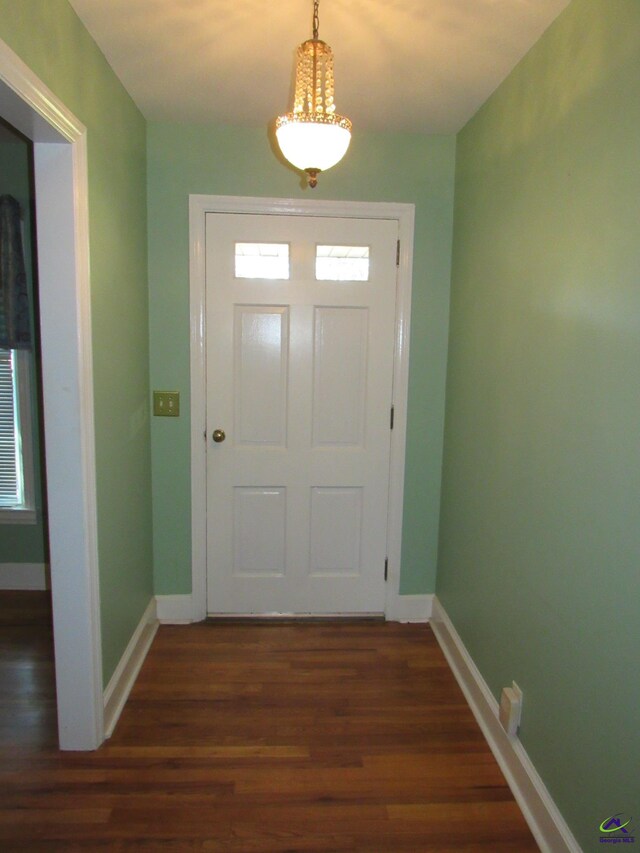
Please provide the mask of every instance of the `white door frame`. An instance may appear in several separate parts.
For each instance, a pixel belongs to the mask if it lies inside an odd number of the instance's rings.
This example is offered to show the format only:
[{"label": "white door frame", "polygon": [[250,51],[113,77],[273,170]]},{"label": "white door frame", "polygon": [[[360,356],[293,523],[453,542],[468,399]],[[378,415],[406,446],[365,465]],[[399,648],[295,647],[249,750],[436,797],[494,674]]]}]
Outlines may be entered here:
[{"label": "white door frame", "polygon": [[394,619],[401,610],[399,599],[409,363],[409,343],[415,206],[410,204],[374,203],[225,196],[191,195],[189,199],[190,229],[191,397],[192,600],[191,618],[195,621],[203,620],[207,616],[206,527],[206,422],[205,219],[207,213],[273,214],[303,216],[372,219],[389,219],[398,221],[400,245],[396,315],[393,385],[394,426],[391,436],[388,531],[388,574],[385,613],[388,619]]},{"label": "white door frame", "polygon": [[86,128],[4,42],[0,40],[0,114],[34,143],[37,208],[38,278],[40,307],[47,492],[59,740],[61,750],[88,750],[97,748],[104,739],[96,502],[93,390],[90,301],[88,202]]}]

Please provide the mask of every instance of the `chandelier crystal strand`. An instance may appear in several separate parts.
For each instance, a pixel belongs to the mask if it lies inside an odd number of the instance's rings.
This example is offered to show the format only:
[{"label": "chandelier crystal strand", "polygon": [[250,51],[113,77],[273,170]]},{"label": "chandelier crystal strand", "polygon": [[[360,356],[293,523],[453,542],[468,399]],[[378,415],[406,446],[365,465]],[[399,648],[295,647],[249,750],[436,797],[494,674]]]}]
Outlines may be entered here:
[{"label": "chandelier crystal strand", "polygon": [[313,27],[313,38],[302,43],[297,50],[295,94],[292,112],[276,118],[276,135],[283,154],[294,166],[308,172],[310,187],[317,186],[317,173],[336,164],[345,154],[350,142],[352,124],[349,119],[335,113],[333,55],[330,47],[318,37],[319,23],[318,0],[314,0]]}]

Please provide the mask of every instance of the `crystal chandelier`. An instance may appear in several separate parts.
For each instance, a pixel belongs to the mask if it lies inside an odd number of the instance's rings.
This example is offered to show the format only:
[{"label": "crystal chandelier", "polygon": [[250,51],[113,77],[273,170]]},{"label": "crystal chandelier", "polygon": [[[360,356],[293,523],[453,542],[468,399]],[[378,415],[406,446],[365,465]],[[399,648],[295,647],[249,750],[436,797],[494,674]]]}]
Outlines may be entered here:
[{"label": "crystal chandelier", "polygon": [[318,38],[319,22],[319,0],[314,0],[313,23],[313,38],[302,43],[297,50],[296,77],[293,111],[276,118],[276,136],[283,155],[293,166],[308,173],[309,187],[316,187],[318,173],[335,165],[342,159],[350,144],[352,123],[348,118],[336,114],[334,102],[334,86],[333,55],[330,47]]}]

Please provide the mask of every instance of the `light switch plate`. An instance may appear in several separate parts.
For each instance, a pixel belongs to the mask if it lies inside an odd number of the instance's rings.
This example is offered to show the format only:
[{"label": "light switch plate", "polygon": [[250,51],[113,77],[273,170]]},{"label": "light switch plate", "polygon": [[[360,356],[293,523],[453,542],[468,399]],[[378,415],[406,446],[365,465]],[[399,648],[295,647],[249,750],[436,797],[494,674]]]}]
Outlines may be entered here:
[{"label": "light switch plate", "polygon": [[180,411],[180,394],[176,391],[153,391],[153,412],[154,416],[179,417]]}]

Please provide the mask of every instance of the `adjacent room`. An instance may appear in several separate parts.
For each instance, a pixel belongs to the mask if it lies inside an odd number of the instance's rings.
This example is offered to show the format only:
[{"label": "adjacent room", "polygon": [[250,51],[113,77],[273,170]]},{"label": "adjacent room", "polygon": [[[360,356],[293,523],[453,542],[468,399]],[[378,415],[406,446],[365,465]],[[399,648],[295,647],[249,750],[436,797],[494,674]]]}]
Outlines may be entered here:
[{"label": "adjacent room", "polygon": [[[0,843],[5,849],[292,850],[587,851],[636,840],[640,782],[638,655],[640,614],[640,400],[634,381],[640,360],[640,8],[637,0],[364,0],[289,0],[266,7],[252,0],[109,0],[0,0],[0,686]],[[301,155],[290,145],[300,130]]]}]

